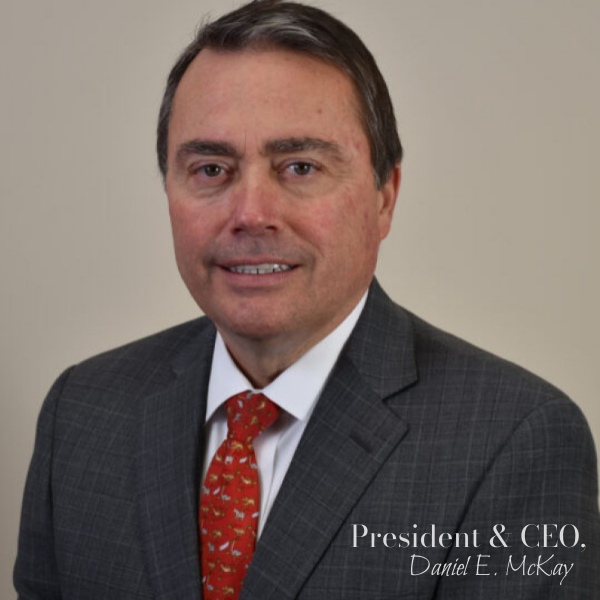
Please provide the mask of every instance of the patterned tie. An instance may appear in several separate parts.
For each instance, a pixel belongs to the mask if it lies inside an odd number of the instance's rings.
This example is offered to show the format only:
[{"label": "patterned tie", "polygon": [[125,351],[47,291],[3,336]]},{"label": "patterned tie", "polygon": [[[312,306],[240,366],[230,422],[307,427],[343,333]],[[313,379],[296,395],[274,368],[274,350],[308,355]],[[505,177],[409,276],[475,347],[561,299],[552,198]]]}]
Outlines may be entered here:
[{"label": "patterned tie", "polygon": [[207,600],[237,600],[254,551],[260,505],[259,496],[258,470],[253,445],[254,439],[277,419],[280,409],[264,395],[247,391],[232,397],[226,403],[228,426],[227,438],[217,450],[210,464],[202,490],[200,506],[200,525],[203,598]]}]

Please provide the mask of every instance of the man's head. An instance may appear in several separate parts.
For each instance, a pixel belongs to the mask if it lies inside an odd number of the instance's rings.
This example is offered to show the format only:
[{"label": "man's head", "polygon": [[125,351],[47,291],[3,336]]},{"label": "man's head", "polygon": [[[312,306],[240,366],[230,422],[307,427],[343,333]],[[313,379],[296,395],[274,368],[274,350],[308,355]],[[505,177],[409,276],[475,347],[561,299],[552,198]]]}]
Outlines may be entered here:
[{"label": "man's head", "polygon": [[[375,169],[372,157],[378,156],[365,123],[364,108],[355,80],[333,60],[257,37],[261,41],[240,47],[232,42],[244,31],[239,19],[259,31],[265,18],[271,30],[279,22],[282,40],[299,34],[284,18],[286,11],[298,10],[317,29],[321,28],[333,37],[332,28],[322,26],[321,10],[270,1],[256,2],[216,22],[210,35],[226,41],[225,47],[207,42],[174,69],[182,69],[171,97],[163,105],[164,133],[162,159],[179,270],[193,297],[208,316],[213,319],[235,357],[244,367],[243,348],[278,353],[283,369],[337,326],[354,307],[372,280],[380,242],[389,232],[399,181],[399,147],[387,160],[392,165]],[[215,25],[225,22],[225,31]],[[284,15],[275,17],[280,6]]]},{"label": "man's head", "polygon": [[201,28],[195,38],[183,52],[170,72],[160,111],[157,133],[157,151],[159,167],[164,179],[168,166],[167,152],[169,125],[174,95],[183,75],[198,53],[205,48],[226,51],[239,51],[250,48],[279,49],[302,53],[322,60],[336,66],[347,74],[353,82],[358,101],[359,115],[370,145],[371,159],[378,188],[386,181],[396,165],[402,158],[402,148],[398,133],[393,107],[386,84],[370,52],[356,34],[344,24],[327,13],[315,7],[277,0],[255,0]]}]

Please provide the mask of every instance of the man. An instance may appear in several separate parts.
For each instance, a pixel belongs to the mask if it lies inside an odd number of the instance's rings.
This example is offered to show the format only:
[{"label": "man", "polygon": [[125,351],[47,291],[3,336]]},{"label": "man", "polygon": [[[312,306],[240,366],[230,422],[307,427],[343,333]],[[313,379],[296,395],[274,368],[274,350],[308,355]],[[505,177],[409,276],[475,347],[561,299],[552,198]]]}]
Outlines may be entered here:
[{"label": "man", "polygon": [[157,149],[169,202],[178,268],[190,292],[207,316],[77,364],[59,377],[43,405],[25,497],[14,583],[21,599],[244,598],[361,598],[598,598],[600,543],[596,458],[589,430],[581,413],[561,392],[530,374],[434,328],[391,302],[373,278],[380,241],[388,234],[400,181],[401,149],[387,88],[370,54],[353,32],[319,9],[273,0],[258,0],[202,28],[170,73],[159,120]]}]

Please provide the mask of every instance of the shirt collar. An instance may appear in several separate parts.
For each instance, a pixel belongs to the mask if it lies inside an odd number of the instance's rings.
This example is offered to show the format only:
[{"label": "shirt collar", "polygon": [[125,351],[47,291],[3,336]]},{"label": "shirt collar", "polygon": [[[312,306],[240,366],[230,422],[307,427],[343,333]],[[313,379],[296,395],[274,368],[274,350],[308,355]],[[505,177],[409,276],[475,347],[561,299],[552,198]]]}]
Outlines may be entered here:
[{"label": "shirt collar", "polygon": [[263,393],[281,408],[299,420],[307,421],[336,362],[342,349],[354,328],[365,305],[368,292],[365,293],[358,304],[340,325],[326,337],[310,349],[262,390],[255,390],[248,380],[233,361],[220,334],[216,338],[208,389],[206,422],[226,400],[234,395],[247,390],[251,390]]}]

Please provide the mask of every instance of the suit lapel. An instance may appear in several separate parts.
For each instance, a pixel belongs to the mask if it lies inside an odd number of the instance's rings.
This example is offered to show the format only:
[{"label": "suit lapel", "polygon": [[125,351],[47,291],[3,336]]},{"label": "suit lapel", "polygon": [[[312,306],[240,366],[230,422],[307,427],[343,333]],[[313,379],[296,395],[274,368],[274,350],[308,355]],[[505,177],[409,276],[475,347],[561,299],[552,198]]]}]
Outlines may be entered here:
[{"label": "suit lapel", "polygon": [[201,593],[198,541],[198,498],[200,465],[203,443],[202,428],[205,412],[206,392],[214,343],[214,328],[209,327],[184,349],[174,366],[174,379],[159,392],[142,399],[140,405],[141,432],[138,447],[138,487],[141,530],[146,551],[148,570],[157,599],[166,600],[200,600]]},{"label": "suit lapel", "polygon": [[338,362],[309,422],[276,500],[257,548],[239,600],[259,600],[292,598],[296,596],[358,500],[390,454],[406,433],[407,427],[386,405],[384,400],[417,380],[412,337],[408,316],[390,301],[374,281],[363,314]]}]

